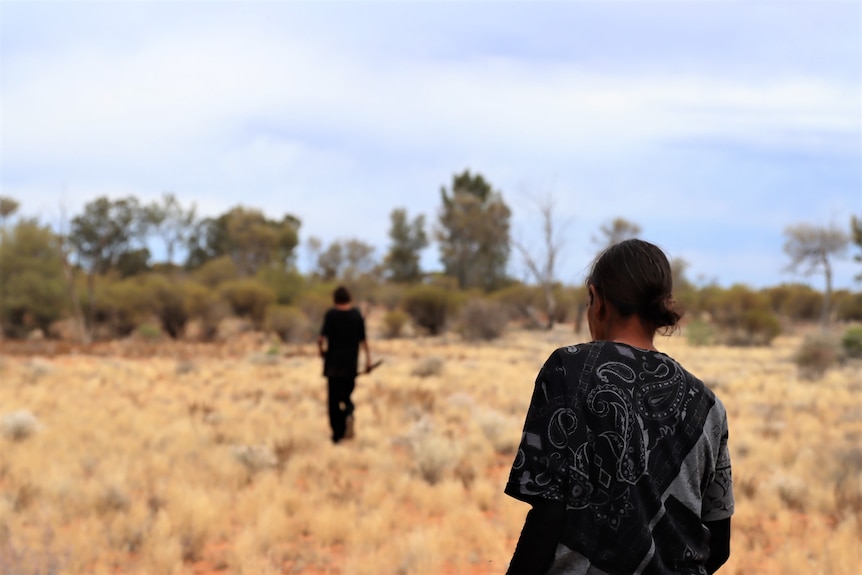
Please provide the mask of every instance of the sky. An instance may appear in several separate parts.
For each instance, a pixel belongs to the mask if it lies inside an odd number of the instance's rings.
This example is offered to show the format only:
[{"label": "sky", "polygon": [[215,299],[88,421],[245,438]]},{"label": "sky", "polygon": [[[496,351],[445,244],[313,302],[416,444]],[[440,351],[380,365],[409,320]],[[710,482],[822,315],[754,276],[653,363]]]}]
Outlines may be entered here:
[{"label": "sky", "polygon": [[[786,226],[804,223],[848,229],[851,214],[862,216],[862,2],[814,1],[399,2],[101,1],[84,2],[3,0],[0,4],[0,194],[20,201],[20,214],[59,226],[98,197],[134,197],[150,203],[170,191],[201,216],[217,216],[238,205],[259,209],[274,220],[291,213],[301,220],[300,241],[360,239],[386,253],[391,211],[403,207],[410,218],[424,214],[431,232],[441,206],[440,191],[465,169],[484,176],[512,209],[511,236],[542,257],[540,204],[551,201],[562,248],[557,275],[565,283],[581,283],[594,255],[600,227],[618,216],[640,225],[643,237],[689,263],[688,276],[697,283],[744,284],[757,288],[802,280],[822,290],[823,278],[789,274],[783,248]],[[835,287],[860,290],[853,248],[835,264]],[[434,243],[422,254],[425,270],[439,269],[439,251]],[[510,265],[513,276],[527,277],[516,251]],[[311,265],[305,249],[299,248],[300,267]]]}]

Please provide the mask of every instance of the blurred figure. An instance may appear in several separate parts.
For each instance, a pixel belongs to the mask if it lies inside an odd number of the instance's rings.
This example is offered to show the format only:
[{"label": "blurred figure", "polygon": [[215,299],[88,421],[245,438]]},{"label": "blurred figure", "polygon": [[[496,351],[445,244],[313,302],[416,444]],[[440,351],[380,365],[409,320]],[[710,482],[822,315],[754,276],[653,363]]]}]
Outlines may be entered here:
[{"label": "blurred figure", "polygon": [[658,246],[633,238],[607,248],[594,262],[587,284],[589,292],[587,319],[593,341],[554,350],[539,372],[525,422],[522,439],[504,492],[531,505],[507,574],[632,575],[704,575],[713,573],[729,558],[730,518],[734,510],[726,412],[720,400],[698,379],[670,357],[656,350],[653,341],[657,330],[672,331],[681,316],[672,297],[672,276],[668,259]]},{"label": "blurred figure", "polygon": [[360,345],[364,351],[366,361],[365,372],[372,370],[370,351],[366,338],[365,321],[359,310],[352,305],[351,295],[345,287],[340,286],[333,293],[334,306],[326,312],[318,339],[319,352],[324,361],[324,374],[328,382],[328,410],[333,442],[337,443],[343,439],[354,437],[354,405],[351,399],[351,395],[355,387]]}]

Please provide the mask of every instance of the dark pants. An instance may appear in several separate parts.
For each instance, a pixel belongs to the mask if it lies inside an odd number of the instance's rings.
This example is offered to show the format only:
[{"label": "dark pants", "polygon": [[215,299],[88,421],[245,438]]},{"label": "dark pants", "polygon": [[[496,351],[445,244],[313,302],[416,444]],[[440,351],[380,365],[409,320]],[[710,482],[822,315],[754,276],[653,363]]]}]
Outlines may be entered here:
[{"label": "dark pants", "polygon": [[337,442],[344,438],[345,434],[347,418],[353,414],[354,406],[350,397],[355,387],[355,377],[330,377],[328,380],[328,410],[333,442]]}]

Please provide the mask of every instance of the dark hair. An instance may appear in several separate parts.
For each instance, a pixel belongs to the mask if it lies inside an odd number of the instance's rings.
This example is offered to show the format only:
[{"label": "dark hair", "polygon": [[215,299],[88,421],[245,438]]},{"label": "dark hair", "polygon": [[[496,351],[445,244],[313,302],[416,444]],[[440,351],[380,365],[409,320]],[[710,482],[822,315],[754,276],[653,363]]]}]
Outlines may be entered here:
[{"label": "dark hair", "polygon": [[351,295],[345,286],[340,286],[336,288],[333,294],[333,299],[335,304],[346,304],[351,302]]},{"label": "dark hair", "polygon": [[671,266],[664,252],[654,244],[638,239],[629,239],[616,244],[606,249],[597,256],[587,280],[587,285],[593,285],[597,293],[611,303],[621,316],[626,317],[636,314],[656,330],[663,328],[668,332],[673,331],[684,312],[672,296],[673,280]]}]

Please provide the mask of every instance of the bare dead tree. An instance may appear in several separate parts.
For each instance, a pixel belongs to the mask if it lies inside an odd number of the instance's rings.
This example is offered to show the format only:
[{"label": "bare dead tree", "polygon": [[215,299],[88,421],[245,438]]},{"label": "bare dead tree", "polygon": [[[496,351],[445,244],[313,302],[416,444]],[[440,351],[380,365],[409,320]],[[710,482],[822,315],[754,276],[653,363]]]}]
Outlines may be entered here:
[{"label": "bare dead tree", "polygon": [[[571,221],[566,221],[559,223],[554,217],[556,201],[554,197],[549,194],[540,199],[531,198],[541,218],[542,242],[542,249],[532,250],[521,241],[513,240],[513,245],[521,256],[524,264],[542,291],[544,300],[545,328],[549,330],[553,327],[557,309],[557,302],[554,293],[554,287],[557,282],[556,271],[559,256],[564,246],[563,232]],[[542,325],[531,312],[531,317],[537,324]]]}]

